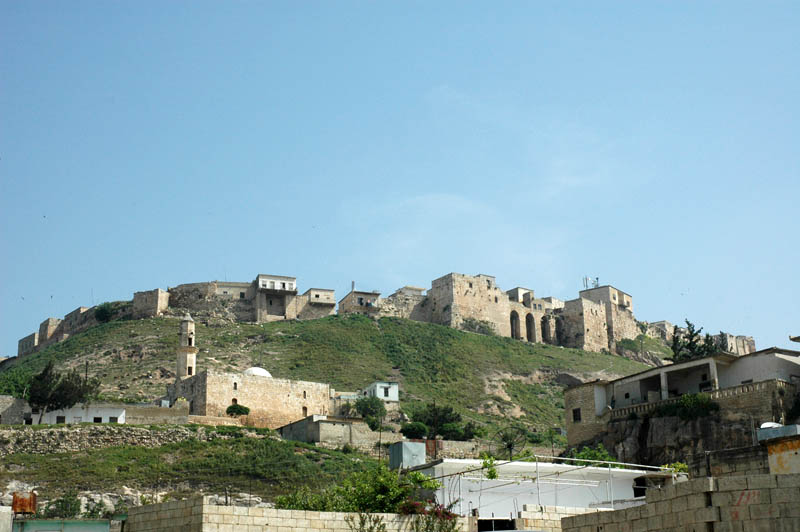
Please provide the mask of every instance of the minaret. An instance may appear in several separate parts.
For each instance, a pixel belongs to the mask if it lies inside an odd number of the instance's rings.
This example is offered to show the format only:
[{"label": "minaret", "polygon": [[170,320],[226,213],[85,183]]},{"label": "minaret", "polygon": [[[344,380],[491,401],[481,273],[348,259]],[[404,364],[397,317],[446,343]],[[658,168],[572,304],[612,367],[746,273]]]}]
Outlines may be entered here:
[{"label": "minaret", "polygon": [[188,312],[187,312],[182,321],[180,327],[180,340],[177,352],[177,378],[180,379],[196,374],[196,357],[198,350],[196,346],[195,335],[195,326],[194,321]]}]

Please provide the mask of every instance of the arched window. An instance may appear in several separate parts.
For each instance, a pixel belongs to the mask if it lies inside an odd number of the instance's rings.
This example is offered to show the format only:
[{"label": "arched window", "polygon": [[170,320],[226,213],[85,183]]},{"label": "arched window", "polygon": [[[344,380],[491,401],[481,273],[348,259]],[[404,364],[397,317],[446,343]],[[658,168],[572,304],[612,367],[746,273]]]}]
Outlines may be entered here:
[{"label": "arched window", "polygon": [[233,385],[233,389],[236,390],[237,390],[238,386],[238,383],[234,382]]},{"label": "arched window", "polygon": [[308,411],[307,407],[303,406],[302,409],[302,413],[303,417],[307,417],[308,415]]},{"label": "arched window", "polygon": [[520,330],[520,322],[518,313],[516,311],[512,311],[510,317],[511,337],[515,339],[521,339]]},{"label": "arched window", "polygon": [[238,400],[235,398],[232,399],[232,404],[234,405],[238,404]]},{"label": "arched window", "polygon": [[532,314],[528,313],[526,316],[526,338],[528,342],[534,342],[536,338],[535,329],[535,322]]}]

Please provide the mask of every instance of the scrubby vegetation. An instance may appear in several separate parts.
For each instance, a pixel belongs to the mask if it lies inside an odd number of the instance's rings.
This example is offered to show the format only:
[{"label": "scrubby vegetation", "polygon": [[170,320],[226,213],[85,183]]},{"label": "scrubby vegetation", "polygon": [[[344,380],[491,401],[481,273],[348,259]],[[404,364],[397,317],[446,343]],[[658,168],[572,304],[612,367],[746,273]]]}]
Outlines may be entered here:
[{"label": "scrubby vegetation", "polygon": [[[183,490],[193,493],[200,491],[222,493],[226,491],[250,493],[269,498],[305,487],[318,492],[339,481],[342,476],[377,467],[378,462],[362,455],[353,455],[294,442],[285,442],[273,439],[269,430],[256,430],[237,427],[216,427],[216,431],[221,437],[207,441],[193,439],[154,448],[133,445],[91,450],[78,453],[63,453],[42,455],[18,453],[4,456],[0,470],[0,483],[17,480],[35,484],[42,498],[61,496],[73,491],[113,491],[121,486],[151,491],[179,492]],[[247,432],[267,437],[244,437]]]},{"label": "scrubby vegetation", "polygon": [[706,417],[719,410],[719,404],[711,400],[710,395],[703,393],[696,394],[687,394],[683,395],[675,402],[657,406],[650,415],[653,417],[661,417],[676,416],[686,421],[694,420],[699,418]]},{"label": "scrubby vegetation", "polygon": [[[408,412],[428,402],[451,406],[468,421],[497,427],[503,418],[518,408],[523,412],[518,422],[532,429],[563,425],[563,389],[552,381],[530,388],[513,380],[502,381],[506,394],[486,394],[487,375],[526,375],[538,370],[585,372],[603,370],[616,375],[632,374],[648,367],[618,356],[516,341],[509,338],[472,334],[439,325],[386,317],[376,321],[363,316],[351,315],[304,321],[286,321],[261,324],[205,322],[201,317],[196,320],[199,370],[241,371],[253,365],[266,367],[275,377],[328,382],[338,390],[356,390],[376,380],[398,380],[401,384],[401,407]],[[89,375],[100,378],[102,399],[146,401],[163,395],[166,384],[174,379],[174,361],[179,319],[162,317],[138,320],[111,320],[4,366],[0,376],[0,393],[21,394],[33,374],[40,372],[51,359],[59,369],[82,368],[89,361]]]}]

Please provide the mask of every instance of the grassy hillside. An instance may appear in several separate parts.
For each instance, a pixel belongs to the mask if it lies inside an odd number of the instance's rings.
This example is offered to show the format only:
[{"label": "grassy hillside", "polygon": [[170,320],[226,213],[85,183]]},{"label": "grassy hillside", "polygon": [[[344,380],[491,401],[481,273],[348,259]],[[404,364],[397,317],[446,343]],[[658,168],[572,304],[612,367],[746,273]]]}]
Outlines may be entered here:
[{"label": "grassy hillside", "polygon": [[[602,372],[605,377],[629,374],[647,367],[616,355],[595,353],[468,333],[437,325],[392,318],[375,321],[361,316],[333,316],[319,320],[274,322],[266,324],[227,324],[195,322],[199,347],[198,371],[208,368],[236,372],[254,365],[266,367],[275,377],[328,382],[338,390],[353,391],[381,378],[401,382],[401,405],[406,410],[422,400],[451,405],[471,419],[497,426],[511,416],[534,429],[563,424],[563,390],[554,380],[561,371],[586,377]],[[96,327],[5,366],[0,374],[0,394],[14,387],[14,383],[39,370],[52,358],[60,368],[83,367],[88,362],[88,371],[102,380],[104,397],[147,400],[163,395],[167,383],[173,381],[179,318],[114,321]]]},{"label": "grassy hillside", "polygon": [[41,496],[48,498],[71,490],[120,493],[123,486],[146,492],[170,492],[175,496],[202,493],[244,492],[270,499],[276,495],[290,492],[302,486],[318,489],[334,483],[348,473],[375,466],[377,461],[364,456],[316,448],[310,445],[276,440],[274,436],[254,435],[253,431],[230,427],[218,427],[216,431],[226,437],[205,441],[193,439],[152,448],[137,446],[119,446],[74,453],[30,454],[12,454],[4,457],[0,466],[0,488],[13,479],[36,485]]}]

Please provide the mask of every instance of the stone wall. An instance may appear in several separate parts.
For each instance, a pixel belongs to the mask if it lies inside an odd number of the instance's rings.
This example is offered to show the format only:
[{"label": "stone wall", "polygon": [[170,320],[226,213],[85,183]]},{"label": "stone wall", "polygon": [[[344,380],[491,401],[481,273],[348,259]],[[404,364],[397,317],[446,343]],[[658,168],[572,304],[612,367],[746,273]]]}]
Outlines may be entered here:
[{"label": "stone wall", "polygon": [[26,410],[30,411],[25,400],[5,395],[0,395],[0,424],[4,424],[8,425],[13,424],[23,424]]},{"label": "stone wall", "polygon": [[[596,413],[595,398],[595,384],[589,383],[567,389],[564,393],[565,413],[565,421],[569,446],[574,446],[582,442],[592,441],[606,432],[610,416],[598,417]],[[580,421],[574,421],[576,409],[580,410]]]},{"label": "stone wall", "polygon": [[579,298],[565,302],[565,306],[557,316],[557,331],[558,343],[565,346],[590,351],[600,352],[609,348],[609,343],[605,309],[603,305],[586,299]]},{"label": "stone wall", "polygon": [[[181,530],[187,532],[249,532],[265,530],[284,532],[293,532],[348,531],[352,529],[346,520],[348,516],[357,519],[358,515],[339,512],[320,512],[236,506],[226,506],[212,505],[210,496],[179,501],[136,507],[129,510],[125,529],[129,532],[149,532]],[[405,532],[409,530],[412,517],[393,514],[373,514],[381,517],[387,532]],[[459,532],[469,532],[477,529],[473,520],[466,518],[458,518]]]},{"label": "stone wall", "polygon": [[100,424],[88,425],[64,426],[34,430],[29,428],[0,429],[0,456],[16,453],[49,454],[56,452],[74,452],[126,445],[132,445],[151,448],[192,439],[204,441],[219,438],[227,439],[231,436],[217,434],[213,429],[199,428],[195,430],[178,426],[153,429],[123,425]]},{"label": "stone wall", "polygon": [[133,295],[133,318],[141,318],[158,316],[165,312],[169,305],[169,300],[170,296],[169,292],[157,288],[149,291],[135,292]]},{"label": "stone wall", "polygon": [[330,409],[331,387],[327,384],[247,375],[240,373],[221,373],[205,371],[195,376],[181,380],[170,386],[168,393],[171,403],[181,396],[190,402],[190,413],[194,415],[223,417],[227,408],[236,399],[237,403],[250,408],[250,413],[247,417],[247,423],[253,426],[266,427],[274,429],[314,414],[327,415]]},{"label": "stone wall", "polygon": [[710,476],[717,477],[738,476],[762,474],[766,474],[770,472],[767,448],[763,445],[753,445],[749,446],[705,452],[693,455],[689,461],[690,474],[693,478]]},{"label": "stone wall", "polygon": [[586,514],[597,514],[597,513],[610,510],[606,509],[586,508],[555,506],[541,506],[523,505],[523,509],[515,520],[515,528],[518,530],[535,530],[538,532],[560,532],[562,529],[561,521],[563,518]]},{"label": "stone wall", "polygon": [[672,485],[660,490],[648,489],[645,505],[615,511],[581,515],[563,518],[561,524],[564,532],[617,532],[740,531],[800,531],[800,475],[771,475],[767,474],[722,478],[702,478]]},{"label": "stone wall", "polygon": [[137,425],[168,424],[187,424],[189,421],[189,406],[187,402],[183,401],[178,401],[173,407],[168,408],[152,405],[125,405],[125,420],[126,424]]},{"label": "stone wall", "polygon": [[21,357],[29,353],[33,352],[38,345],[38,332],[34,332],[18,341],[18,349],[17,356]]}]

